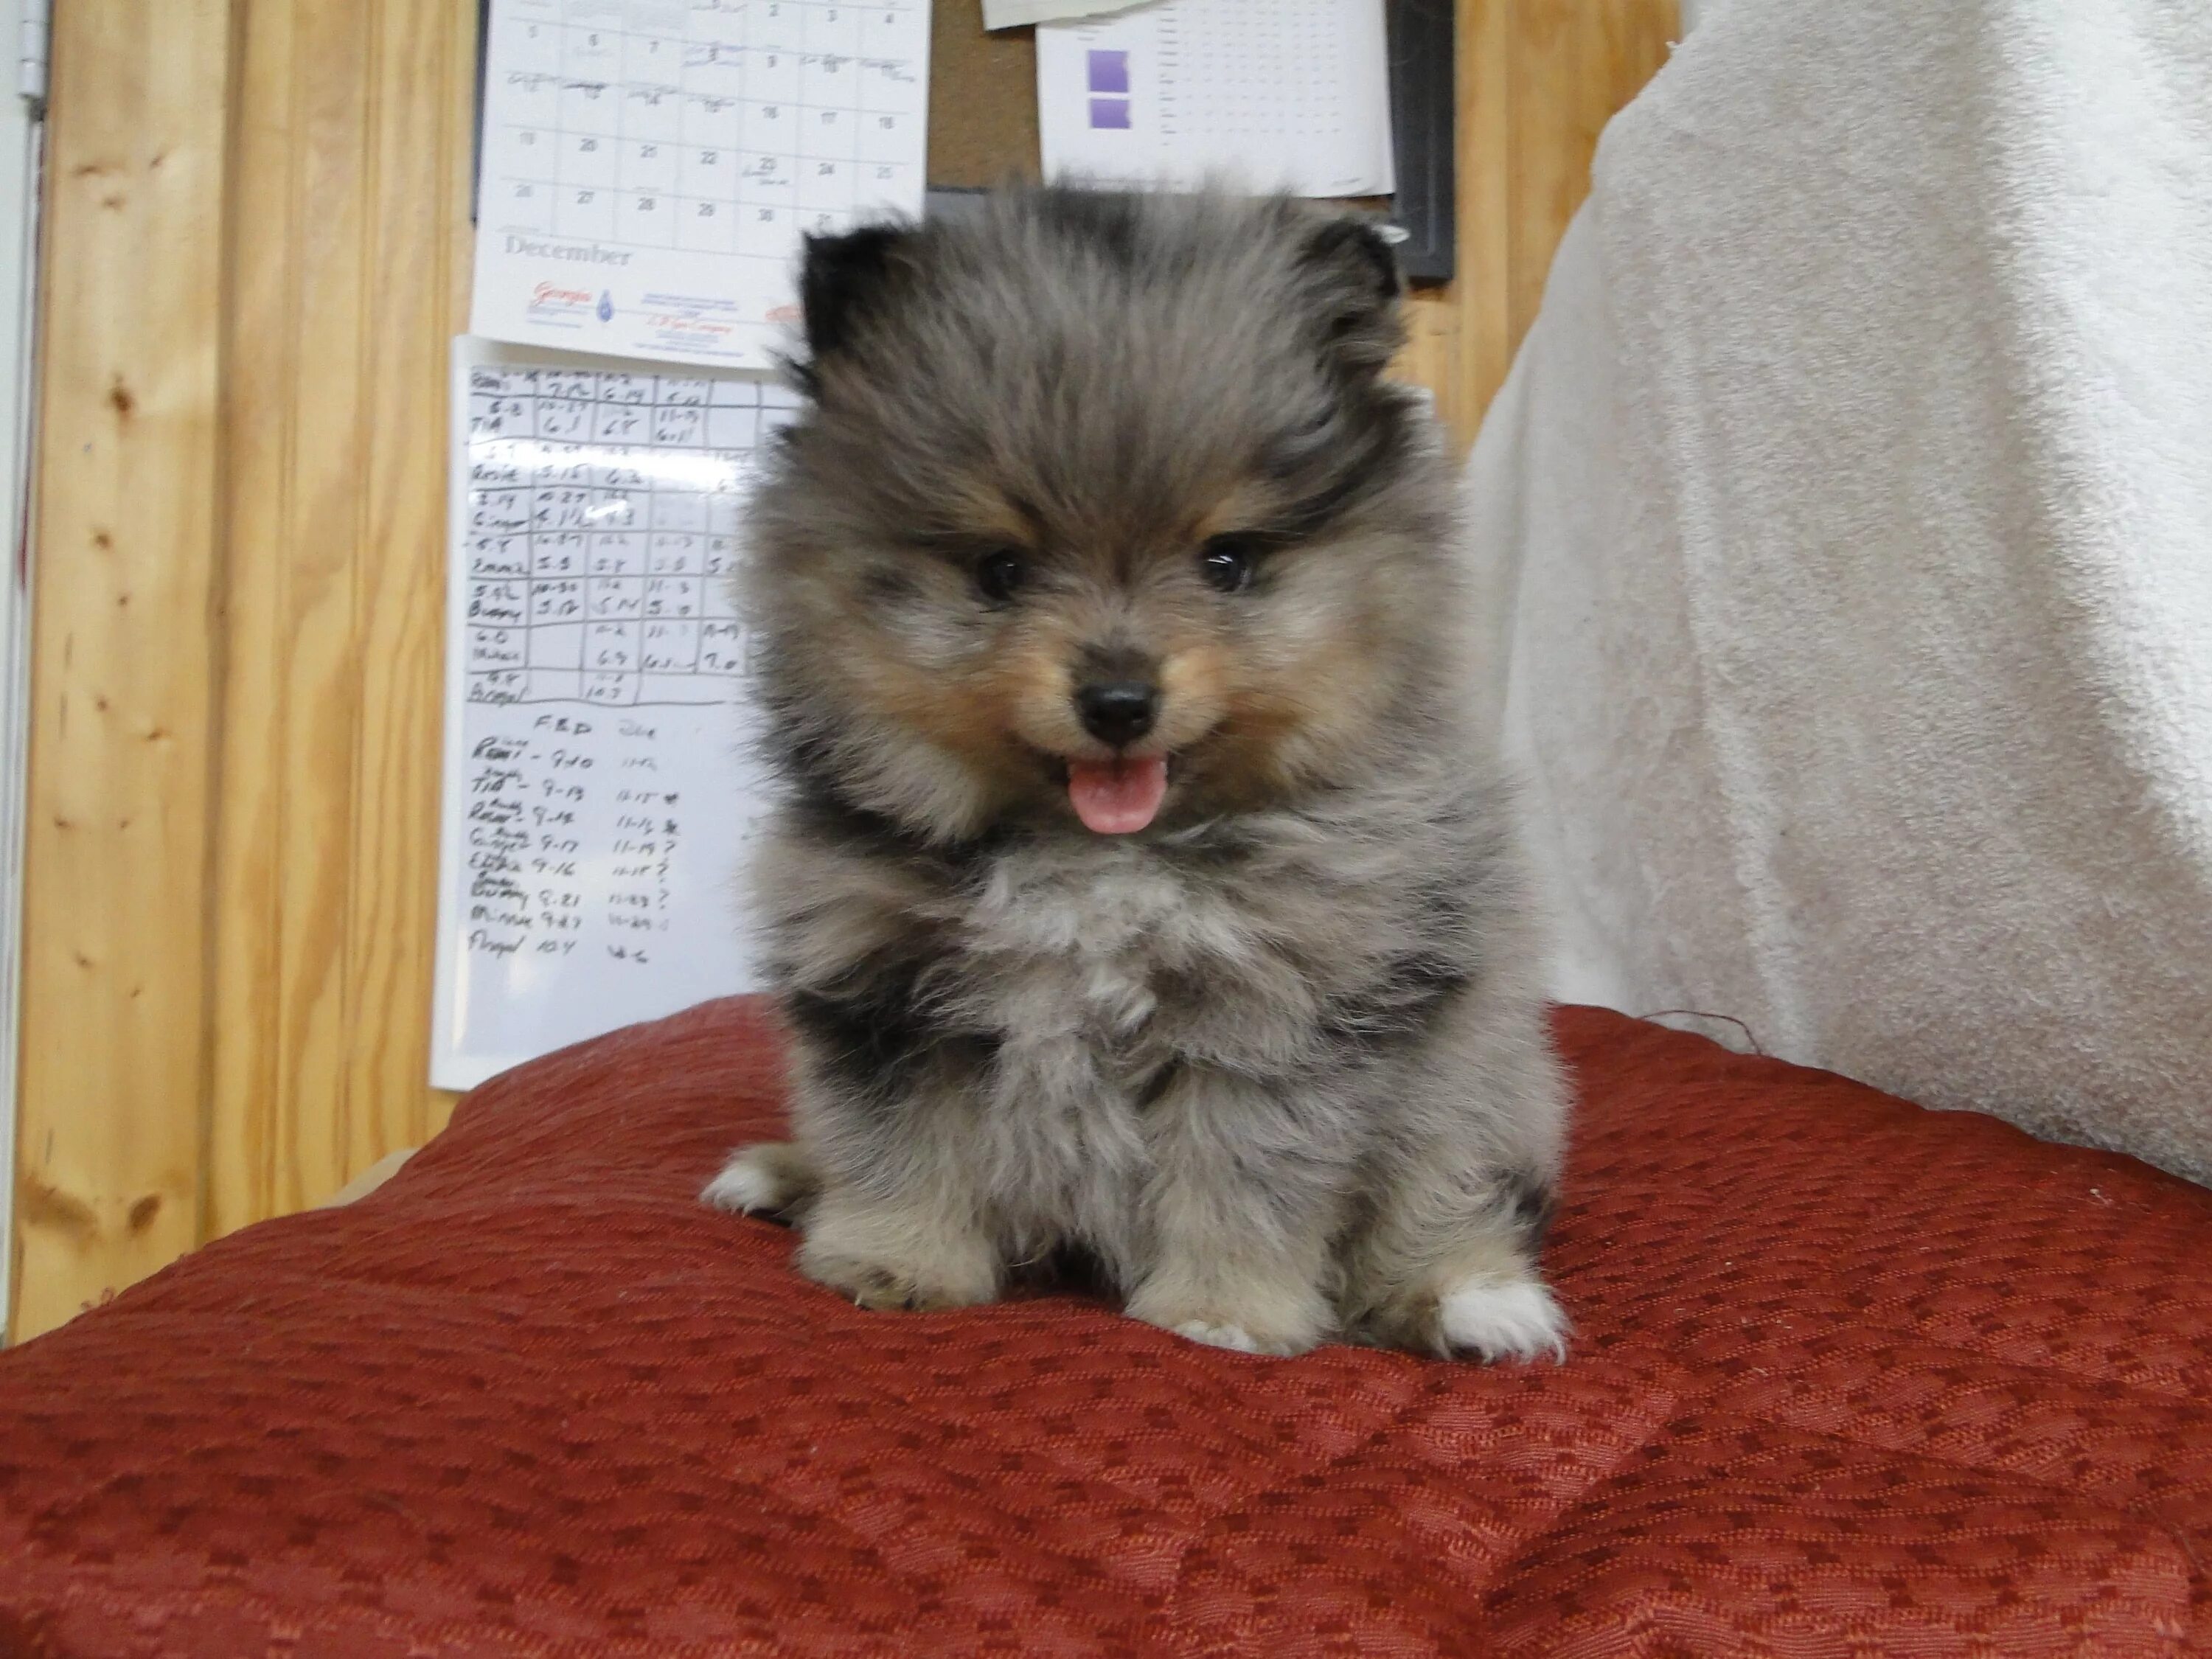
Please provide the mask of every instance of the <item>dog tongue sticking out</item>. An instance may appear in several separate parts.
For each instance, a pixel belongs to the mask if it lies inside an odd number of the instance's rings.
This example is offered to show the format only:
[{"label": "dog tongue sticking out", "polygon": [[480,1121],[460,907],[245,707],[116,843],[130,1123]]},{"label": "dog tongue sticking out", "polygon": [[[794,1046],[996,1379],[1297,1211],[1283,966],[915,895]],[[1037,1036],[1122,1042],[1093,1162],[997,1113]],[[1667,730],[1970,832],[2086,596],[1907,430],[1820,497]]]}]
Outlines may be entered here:
[{"label": "dog tongue sticking out", "polygon": [[1088,829],[1098,834],[1130,834],[1144,830],[1158,813],[1167,787],[1167,767],[1164,757],[1104,762],[1070,761],[1068,792],[1075,811]]}]

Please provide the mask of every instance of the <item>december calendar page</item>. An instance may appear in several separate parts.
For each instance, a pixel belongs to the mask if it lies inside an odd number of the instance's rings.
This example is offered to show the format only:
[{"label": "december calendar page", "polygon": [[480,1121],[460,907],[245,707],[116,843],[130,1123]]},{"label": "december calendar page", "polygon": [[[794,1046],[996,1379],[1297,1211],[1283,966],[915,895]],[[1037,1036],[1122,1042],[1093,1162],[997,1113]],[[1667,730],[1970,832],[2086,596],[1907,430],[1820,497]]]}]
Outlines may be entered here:
[{"label": "december calendar page", "polygon": [[930,12],[926,0],[493,0],[487,46],[473,332],[504,341],[704,366],[766,368],[795,314],[795,260],[805,234],[835,232],[888,211],[918,216],[923,199]]}]

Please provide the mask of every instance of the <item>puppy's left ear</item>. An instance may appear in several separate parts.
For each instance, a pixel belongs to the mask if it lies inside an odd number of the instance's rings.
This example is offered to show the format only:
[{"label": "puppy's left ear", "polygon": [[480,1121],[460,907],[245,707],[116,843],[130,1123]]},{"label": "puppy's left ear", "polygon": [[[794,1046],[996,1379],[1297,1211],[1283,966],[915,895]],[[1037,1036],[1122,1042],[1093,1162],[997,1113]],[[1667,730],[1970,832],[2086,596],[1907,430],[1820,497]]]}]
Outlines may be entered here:
[{"label": "puppy's left ear", "polygon": [[816,362],[848,347],[867,318],[894,292],[899,278],[902,252],[915,232],[909,226],[878,223],[836,236],[806,236],[799,285],[806,339],[811,357]]},{"label": "puppy's left ear", "polygon": [[1364,219],[1341,216],[1324,221],[1309,234],[1301,253],[1301,267],[1319,310],[1323,355],[1357,375],[1378,375],[1407,338],[1400,307],[1404,283],[1395,252],[1377,224]]}]

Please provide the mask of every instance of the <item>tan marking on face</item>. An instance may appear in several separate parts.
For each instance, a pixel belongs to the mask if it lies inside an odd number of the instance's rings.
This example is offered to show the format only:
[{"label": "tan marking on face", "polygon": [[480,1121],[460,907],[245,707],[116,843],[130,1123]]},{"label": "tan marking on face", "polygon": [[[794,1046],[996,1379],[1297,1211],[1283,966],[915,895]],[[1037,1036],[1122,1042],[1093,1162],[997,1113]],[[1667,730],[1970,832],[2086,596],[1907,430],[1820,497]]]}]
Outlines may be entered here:
[{"label": "tan marking on face", "polygon": [[963,534],[973,536],[980,546],[1001,545],[1026,552],[1034,551],[1038,529],[1031,518],[981,478],[963,477],[952,482],[945,505],[950,517],[960,525]]},{"label": "tan marking on face", "polygon": [[1335,763],[1372,738],[1374,722],[1387,705],[1391,684],[1381,655],[1363,629],[1353,627],[1345,633],[1330,635],[1297,653],[1264,660],[1254,653],[1231,653],[1218,726],[1202,754],[1194,757],[1194,772],[1202,775],[1209,797],[1225,807],[1261,803],[1304,778]]},{"label": "tan marking on face", "polygon": [[1075,665],[1082,647],[1070,629],[1052,624],[1056,619],[1036,617],[1024,629],[1021,641],[1006,653],[1003,678],[1002,730],[1038,752],[1060,756],[1084,753],[1095,747],[1085,734],[1074,707]]},{"label": "tan marking on face", "polygon": [[1256,479],[1244,477],[1225,490],[1197,520],[1191,540],[1194,550],[1215,536],[1249,532],[1266,524],[1282,505],[1279,490]]},{"label": "tan marking on face", "polygon": [[858,658],[854,664],[854,689],[860,705],[886,715],[991,777],[1010,782],[1018,769],[1006,746],[1010,709],[1019,699],[1021,667],[1017,660],[994,653],[967,672],[939,672],[879,653]]},{"label": "tan marking on face", "polygon": [[1230,699],[1236,666],[1224,643],[1211,636],[1199,636],[1171,650],[1162,663],[1158,681],[1162,694],[1162,709],[1157,739],[1163,750],[1180,750],[1201,739],[1220,723]]}]

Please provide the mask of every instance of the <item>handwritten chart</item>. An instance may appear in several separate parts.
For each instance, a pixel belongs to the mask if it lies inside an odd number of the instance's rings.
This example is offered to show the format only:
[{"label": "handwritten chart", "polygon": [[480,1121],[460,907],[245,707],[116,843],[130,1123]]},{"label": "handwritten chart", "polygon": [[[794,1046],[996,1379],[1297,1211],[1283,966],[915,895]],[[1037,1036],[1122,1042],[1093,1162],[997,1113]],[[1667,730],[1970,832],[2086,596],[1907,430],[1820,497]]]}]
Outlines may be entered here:
[{"label": "handwritten chart", "polygon": [[757,377],[645,373],[464,338],[457,343],[447,742],[433,1083],[463,1089],[538,1054],[756,983],[738,902],[737,878],[765,795],[749,750],[752,731],[744,680],[748,640],[731,588],[755,450],[793,411],[793,394]]},{"label": "handwritten chart", "polygon": [[930,6],[922,0],[494,0],[487,42],[473,331],[501,340],[708,366],[768,367],[794,304],[793,270],[801,240],[892,211],[918,217],[923,199]]}]

